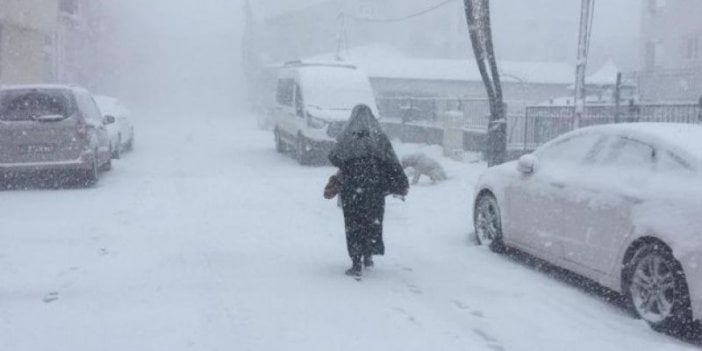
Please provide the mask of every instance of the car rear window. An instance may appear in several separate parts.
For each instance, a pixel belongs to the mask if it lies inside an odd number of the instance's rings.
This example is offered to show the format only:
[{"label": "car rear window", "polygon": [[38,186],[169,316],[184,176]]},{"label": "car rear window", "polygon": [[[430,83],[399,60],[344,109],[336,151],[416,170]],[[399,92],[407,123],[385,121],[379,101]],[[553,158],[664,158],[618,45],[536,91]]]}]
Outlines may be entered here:
[{"label": "car rear window", "polygon": [[31,121],[43,116],[58,115],[62,116],[66,118],[70,116],[70,101],[67,93],[59,90],[51,91],[27,90],[0,91],[0,120],[5,121]]}]

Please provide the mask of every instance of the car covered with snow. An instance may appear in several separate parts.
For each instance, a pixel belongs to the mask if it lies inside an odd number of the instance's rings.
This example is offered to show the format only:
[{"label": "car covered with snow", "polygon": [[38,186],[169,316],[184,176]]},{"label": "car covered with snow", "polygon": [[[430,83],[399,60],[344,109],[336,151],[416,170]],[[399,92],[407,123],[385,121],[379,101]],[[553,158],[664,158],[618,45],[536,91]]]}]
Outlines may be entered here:
[{"label": "car covered with snow", "polygon": [[600,126],[581,129],[562,136],[518,160],[486,170],[477,184],[474,206],[474,225],[479,242],[496,251],[515,248],[588,278],[624,295],[633,311],[658,331],[675,331],[702,319],[702,223],[699,219],[702,212],[702,126],[696,125],[639,123]]},{"label": "car covered with snow", "polygon": [[81,88],[57,85],[31,85],[29,86],[8,86],[0,88],[0,173],[7,175],[19,173],[43,171],[69,171],[73,173],[86,184],[94,184],[99,179],[99,170],[109,170],[111,166],[111,150],[106,127],[116,121],[110,117],[103,117],[90,93]]},{"label": "car covered with snow", "polygon": [[130,112],[119,100],[113,97],[105,96],[95,96],[95,100],[100,110],[104,116],[111,116],[115,119],[115,123],[107,126],[109,136],[112,149],[112,158],[119,159],[123,153],[133,149],[135,140],[134,132],[134,128],[130,120]]},{"label": "car covered with snow", "polygon": [[279,70],[276,93],[275,124],[274,130],[276,149],[280,152],[290,151],[301,164],[308,164],[317,159],[324,158],[335,144],[337,137],[350,117],[352,109],[359,104],[368,105],[378,117],[378,111],[373,92],[367,75],[356,66],[339,63],[310,63],[294,62],[287,64]]}]

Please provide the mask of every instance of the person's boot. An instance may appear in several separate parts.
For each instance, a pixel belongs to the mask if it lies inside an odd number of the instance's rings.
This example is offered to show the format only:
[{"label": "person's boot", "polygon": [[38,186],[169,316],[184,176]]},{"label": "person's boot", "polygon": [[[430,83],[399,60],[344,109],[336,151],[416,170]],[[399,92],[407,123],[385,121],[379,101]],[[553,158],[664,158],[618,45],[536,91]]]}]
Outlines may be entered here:
[{"label": "person's boot", "polygon": [[361,258],[359,257],[355,257],[353,258],[352,259],[352,267],[346,271],[346,275],[350,276],[359,277],[362,275],[362,271]]},{"label": "person's boot", "polygon": [[374,263],[372,255],[365,255],[363,259],[363,264],[365,268],[372,268],[374,267]]}]

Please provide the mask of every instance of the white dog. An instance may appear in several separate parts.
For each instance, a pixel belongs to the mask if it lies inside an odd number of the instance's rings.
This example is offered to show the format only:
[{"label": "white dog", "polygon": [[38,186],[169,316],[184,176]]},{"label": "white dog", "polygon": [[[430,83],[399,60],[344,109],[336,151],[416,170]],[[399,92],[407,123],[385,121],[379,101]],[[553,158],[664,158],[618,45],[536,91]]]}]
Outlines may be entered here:
[{"label": "white dog", "polygon": [[401,161],[403,168],[413,168],[415,172],[412,184],[417,184],[421,176],[424,175],[428,176],[434,184],[447,180],[447,176],[443,168],[440,163],[423,153],[416,153],[410,155],[404,156]]}]

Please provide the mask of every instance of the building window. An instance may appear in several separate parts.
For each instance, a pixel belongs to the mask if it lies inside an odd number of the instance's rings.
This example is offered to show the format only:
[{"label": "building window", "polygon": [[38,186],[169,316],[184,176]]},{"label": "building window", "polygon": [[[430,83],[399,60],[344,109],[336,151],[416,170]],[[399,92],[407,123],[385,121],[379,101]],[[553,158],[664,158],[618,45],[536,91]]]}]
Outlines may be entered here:
[{"label": "building window", "polygon": [[2,79],[3,57],[3,27],[1,23],[0,24],[0,79]]},{"label": "building window", "polygon": [[666,7],[666,1],[668,0],[649,0],[647,1],[648,5],[648,9],[651,14],[654,15],[659,11],[665,7]]},{"label": "building window", "polygon": [[60,0],[60,9],[62,13],[73,16],[77,16],[79,13],[79,1],[77,0]]},{"label": "building window", "polygon": [[652,69],[657,67],[660,63],[662,58],[663,52],[663,43],[659,40],[655,41],[650,41],[646,43],[645,52],[645,67],[648,69]]},{"label": "building window", "polygon": [[277,96],[277,100],[278,104],[285,106],[292,106],[293,104],[294,95],[295,83],[293,79],[282,79],[278,81]]},{"label": "building window", "polygon": [[691,36],[686,38],[684,46],[684,51],[686,59],[691,60],[698,60],[700,57],[700,36]]}]

